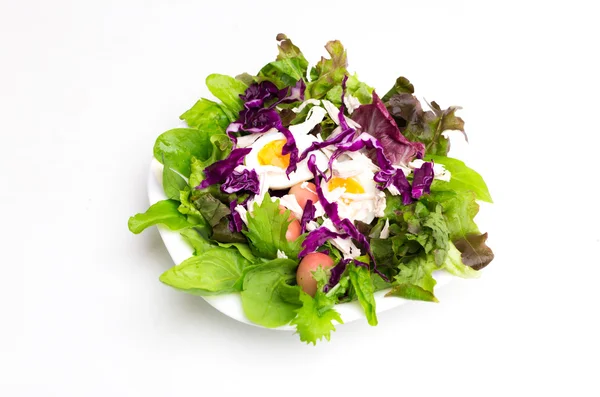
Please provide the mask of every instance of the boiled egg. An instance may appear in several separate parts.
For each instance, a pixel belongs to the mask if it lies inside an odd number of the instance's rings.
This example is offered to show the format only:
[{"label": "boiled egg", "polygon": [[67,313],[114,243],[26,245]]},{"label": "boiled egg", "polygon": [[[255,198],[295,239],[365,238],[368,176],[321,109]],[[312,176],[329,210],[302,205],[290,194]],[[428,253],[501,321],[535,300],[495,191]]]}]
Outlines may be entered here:
[{"label": "boiled egg", "polygon": [[[285,136],[276,129],[271,129],[260,136],[250,144],[251,152],[246,155],[244,163],[247,168],[255,170],[258,174],[262,175],[268,188],[277,190],[289,188],[299,183],[313,179],[313,175],[308,168],[308,158],[297,163],[297,169],[287,177],[286,170],[290,162],[290,154],[282,155],[282,149],[286,142]],[[293,136],[300,154],[314,142],[322,141],[320,137],[309,134],[312,129],[323,120],[326,113],[325,109],[315,105],[311,109],[305,122],[288,127]],[[327,167],[328,159],[324,153],[318,150],[311,153],[315,155],[317,167],[323,169]]]},{"label": "boiled egg", "polygon": [[353,221],[357,220],[370,224],[376,216],[382,216],[385,209],[385,194],[377,189],[376,183],[373,179],[376,167],[367,157],[360,153],[350,153],[334,161],[332,169],[333,173],[329,181],[323,185],[323,193],[327,201],[338,203],[338,213],[341,218],[347,218]]}]

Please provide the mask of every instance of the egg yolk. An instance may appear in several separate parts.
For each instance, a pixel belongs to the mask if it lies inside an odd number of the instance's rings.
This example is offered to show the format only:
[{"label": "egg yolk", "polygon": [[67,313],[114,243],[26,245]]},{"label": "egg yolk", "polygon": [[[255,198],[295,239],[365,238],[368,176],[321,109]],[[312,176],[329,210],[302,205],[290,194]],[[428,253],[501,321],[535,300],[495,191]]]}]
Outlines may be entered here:
[{"label": "egg yolk", "polygon": [[285,169],[289,166],[290,160],[290,154],[283,155],[282,150],[287,140],[283,139],[281,140],[275,140],[268,143],[262,148],[260,150],[257,155],[259,163],[262,165],[271,165],[276,166],[280,168]]},{"label": "egg yolk", "polygon": [[353,178],[354,177],[349,178],[345,178],[333,177],[330,181],[328,185],[330,192],[339,187],[345,188],[346,192],[354,194],[359,194],[366,193],[364,189],[357,179]]}]

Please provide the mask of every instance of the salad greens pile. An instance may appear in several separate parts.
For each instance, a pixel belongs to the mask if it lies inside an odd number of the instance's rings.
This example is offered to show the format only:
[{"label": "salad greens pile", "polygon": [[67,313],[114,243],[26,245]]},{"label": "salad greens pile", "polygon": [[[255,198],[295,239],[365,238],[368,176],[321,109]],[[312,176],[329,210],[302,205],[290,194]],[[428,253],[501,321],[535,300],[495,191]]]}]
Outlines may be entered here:
[{"label": "salad greens pile", "polygon": [[[245,316],[254,323],[271,328],[292,324],[303,341],[313,344],[325,337],[328,341],[336,323],[343,323],[335,305],[358,300],[370,325],[377,325],[375,291],[387,290],[386,299],[400,298],[436,302],[434,271],[445,271],[460,277],[474,277],[495,257],[474,220],[479,210],[478,201],[493,202],[482,176],[459,160],[447,156],[450,146],[445,130],[464,131],[464,121],[455,114],[459,107],[442,108],[434,101],[425,109],[414,94],[414,87],[406,77],[399,77],[383,97],[347,70],[347,52],[339,41],[330,41],[325,47],[329,55],[310,67],[301,50],[284,35],[279,34],[278,56],[253,75],[245,73],[235,77],[213,74],[206,78],[206,85],[217,101],[202,98],[180,116],[188,128],[176,128],[159,135],[154,146],[154,158],[163,164],[163,187],[166,198],[128,220],[129,230],[136,234],[155,224],[179,232],[194,250],[194,255],[160,275],[160,281],[176,289],[201,296],[239,293]],[[308,281],[300,276],[305,260],[313,278]],[[308,258],[319,253],[328,260],[310,265]],[[296,189],[308,189],[311,200],[301,200]],[[316,292],[306,286],[316,283]]]}]

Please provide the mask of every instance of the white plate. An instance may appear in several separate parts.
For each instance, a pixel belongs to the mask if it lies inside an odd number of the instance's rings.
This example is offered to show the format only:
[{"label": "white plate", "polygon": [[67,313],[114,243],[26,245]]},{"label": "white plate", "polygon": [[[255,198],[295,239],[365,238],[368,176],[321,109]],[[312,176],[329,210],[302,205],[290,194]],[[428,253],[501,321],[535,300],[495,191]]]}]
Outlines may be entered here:
[{"label": "white plate", "polygon": [[[223,314],[244,323],[261,327],[251,322],[245,315],[242,308],[240,294],[236,293],[215,296],[201,297]],[[169,253],[176,265],[193,255],[193,250],[184,240],[178,231],[172,231],[159,225],[159,232]],[[150,205],[167,198],[162,188],[162,174],[163,166],[154,158],[151,164],[148,182],[148,190]],[[366,317],[358,301],[339,304],[335,307],[346,324]],[[389,290],[383,290],[375,293],[376,307],[378,313],[397,307],[407,302],[405,299],[393,297],[384,298],[385,293]],[[438,287],[448,283],[454,277],[445,272],[438,272],[434,274]],[[293,326],[286,325],[275,329],[282,330],[295,330]]]}]

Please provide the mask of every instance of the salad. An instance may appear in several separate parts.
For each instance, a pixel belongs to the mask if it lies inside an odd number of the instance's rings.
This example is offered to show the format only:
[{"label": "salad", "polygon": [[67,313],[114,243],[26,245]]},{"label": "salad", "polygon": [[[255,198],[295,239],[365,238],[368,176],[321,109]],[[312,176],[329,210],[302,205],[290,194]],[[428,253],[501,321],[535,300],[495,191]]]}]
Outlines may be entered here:
[{"label": "salad", "polygon": [[244,313],[251,322],[270,328],[293,324],[301,340],[313,344],[329,335],[343,320],[335,308],[339,304],[358,300],[370,325],[377,325],[375,291],[386,289],[386,299],[407,299],[437,302],[434,292],[436,271],[444,271],[460,277],[474,277],[495,257],[473,219],[479,210],[478,201],[493,202],[482,176],[461,161],[447,156],[450,146],[446,130],[464,131],[464,121],[455,114],[459,107],[443,108],[434,101],[423,106],[414,94],[414,87],[408,79],[400,76],[381,98],[374,89],[347,70],[347,52],[338,40],[326,43],[328,55],[311,67],[298,47],[282,33],[277,36],[279,54],[255,75],[244,73],[234,77],[217,74],[208,75],[205,84],[218,101],[201,99],[179,117],[187,126],[170,130],[157,137],[153,155],[163,166],[163,185],[166,198],[128,220],[129,230],[136,234],[157,223],[177,232],[193,247],[194,255],[160,275],[162,283],[194,295],[240,294]]}]

